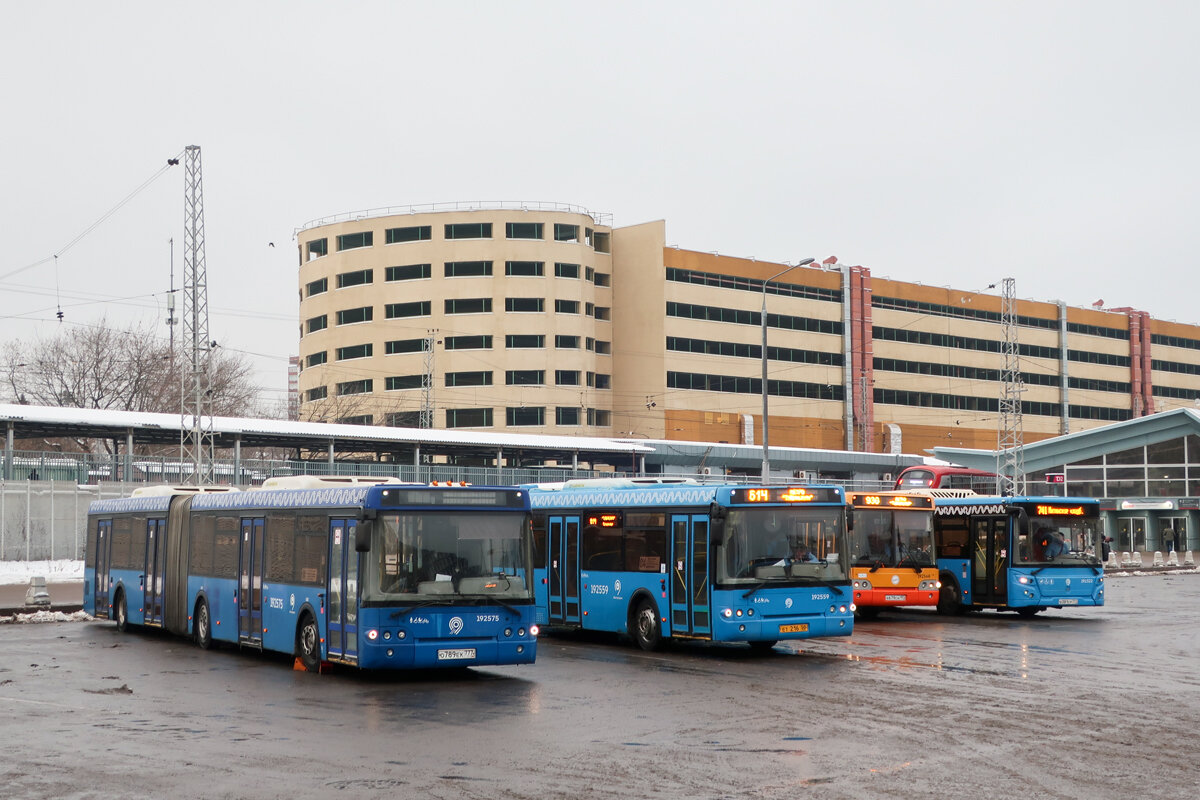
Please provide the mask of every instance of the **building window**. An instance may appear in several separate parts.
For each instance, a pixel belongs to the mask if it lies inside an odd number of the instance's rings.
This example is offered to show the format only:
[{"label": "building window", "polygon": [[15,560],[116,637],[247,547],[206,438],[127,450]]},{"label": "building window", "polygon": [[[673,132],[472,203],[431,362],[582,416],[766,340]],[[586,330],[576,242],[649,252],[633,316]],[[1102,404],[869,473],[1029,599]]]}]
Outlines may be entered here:
[{"label": "building window", "polygon": [[608,273],[595,272],[593,275],[593,283],[598,287],[609,287],[611,284],[611,275]]},{"label": "building window", "polygon": [[445,350],[492,349],[492,335],[475,335],[473,336],[460,336],[446,337],[444,341]]},{"label": "building window", "polygon": [[505,298],[505,312],[544,312],[544,298]]},{"label": "building window", "polygon": [[373,391],[373,382],[370,378],[360,380],[337,383],[337,393],[339,396],[369,393]]},{"label": "building window", "polygon": [[356,425],[369,426],[373,424],[373,415],[357,415],[338,418],[334,421],[338,424]]},{"label": "building window", "polygon": [[594,351],[595,347],[595,339],[591,337],[585,337],[585,349],[589,351]]},{"label": "building window", "polygon": [[510,222],[506,224],[506,237],[509,239],[530,239],[541,240],[543,237],[543,223],[524,222],[520,223]]},{"label": "building window", "polygon": [[508,407],[506,410],[506,426],[537,426],[544,425],[545,410],[544,407]]},{"label": "building window", "polygon": [[555,370],[555,384],[561,386],[576,386],[580,385],[580,372],[572,370]]},{"label": "building window", "polygon": [[607,410],[587,408],[587,424],[590,426],[602,426],[606,427],[611,425],[611,412]]},{"label": "building window", "polygon": [[465,409],[446,409],[446,428],[471,427],[490,427],[493,423],[493,410],[489,408],[469,408]]},{"label": "building window", "polygon": [[611,375],[607,374],[597,373],[595,376],[595,389],[611,389]]},{"label": "building window", "polygon": [[327,251],[328,243],[326,238],[323,238],[311,241],[306,244],[307,256],[306,260],[310,261],[323,256],[327,255]]},{"label": "building window", "polygon": [[594,231],[590,228],[585,228],[584,233],[584,244],[587,246],[592,246],[593,242],[593,237]]},{"label": "building window", "polygon": [[579,279],[580,264],[561,263],[555,263],[555,276],[561,278],[566,278]]},{"label": "building window", "polygon": [[579,314],[579,302],[577,301],[557,299],[555,302],[555,313],[575,314]]},{"label": "building window", "polygon": [[373,307],[369,306],[359,308],[340,310],[336,313],[337,325],[345,325],[371,321],[373,317]]},{"label": "building window", "polygon": [[416,301],[418,302],[385,304],[385,318],[392,319],[409,317],[428,316],[431,314],[431,301]]},{"label": "building window", "polygon": [[609,321],[611,318],[611,307],[595,306],[594,311],[594,319],[602,321]]},{"label": "building window", "polygon": [[610,253],[610,234],[603,232],[596,232],[594,235],[594,251],[601,253]]},{"label": "building window", "polygon": [[611,355],[611,342],[607,341],[597,340],[595,342],[595,353],[602,355]]},{"label": "building window", "polygon": [[492,261],[457,261],[457,262],[444,262],[444,277],[465,277],[488,276],[492,275]]},{"label": "building window", "polygon": [[586,315],[590,316],[594,316],[595,312],[595,305],[591,302],[587,302],[585,305],[585,311]]},{"label": "building window", "polygon": [[307,390],[305,393],[305,400],[309,402],[324,399],[328,396],[327,386],[320,386]]},{"label": "building window", "polygon": [[506,261],[505,268],[505,274],[508,276],[520,276],[539,277],[544,275],[544,262],[534,261]]},{"label": "building window", "polygon": [[385,389],[389,391],[418,389],[422,388],[423,375],[396,376],[390,376],[385,379]]},{"label": "building window", "polygon": [[418,411],[409,411],[405,412],[397,412],[389,413],[386,417],[386,425],[390,427],[402,427],[415,428],[420,426],[420,419],[421,413]]},{"label": "building window", "polygon": [[373,245],[373,231],[366,231],[357,233],[340,235],[337,238],[337,247],[338,251],[368,247]]},{"label": "building window", "polygon": [[387,244],[401,243],[415,241],[425,241],[431,239],[431,226],[413,226],[407,227],[392,228],[385,231],[385,240]]},{"label": "building window", "polygon": [[310,334],[326,328],[328,324],[327,319],[327,315],[321,315],[316,317],[308,319],[305,324],[308,333]]},{"label": "building window", "polygon": [[554,231],[555,240],[559,242],[569,242],[573,243],[579,241],[579,226],[557,223],[555,222]]},{"label": "building window", "polygon": [[389,341],[385,343],[385,354],[388,355],[418,352],[423,352],[425,340],[421,338],[413,338],[415,339],[395,340]]},{"label": "building window", "polygon": [[580,408],[576,407],[556,407],[556,425],[577,426],[580,424]]},{"label": "building window", "polygon": [[306,295],[309,297],[319,294],[324,293],[328,291],[328,283],[327,278],[321,278],[321,279],[307,283],[306,286]]},{"label": "building window", "polygon": [[348,287],[373,283],[373,270],[369,269],[337,274],[337,285],[339,289]]},{"label": "building window", "polygon": [[545,335],[506,335],[505,340],[505,344],[506,348],[544,348]]},{"label": "building window", "polygon": [[444,301],[444,313],[449,314],[463,314],[488,313],[492,311],[492,298],[465,298],[463,299],[448,299]]},{"label": "building window", "polygon": [[431,276],[431,264],[413,264],[409,265],[391,266],[386,268],[385,273],[385,280],[389,282],[398,281],[422,279],[429,279]]},{"label": "building window", "polygon": [[544,370],[510,370],[506,372],[506,385],[544,385]]},{"label": "building window", "polygon": [[305,363],[306,368],[310,368],[327,362],[327,351],[319,351],[321,352],[309,354],[306,358]]},{"label": "building window", "polygon": [[369,343],[353,346],[336,348],[336,360],[340,361],[372,357],[373,345]]},{"label": "building window", "polygon": [[576,336],[560,335],[555,335],[555,348],[562,349],[579,349],[580,345],[580,337]]},{"label": "building window", "polygon": [[492,227],[491,223],[457,223],[457,224],[445,224],[445,239],[449,240],[456,239],[487,239],[492,237]]},{"label": "building window", "polygon": [[477,386],[491,386],[493,382],[491,371],[467,371],[465,372],[451,372],[445,373],[445,386],[450,387]]}]

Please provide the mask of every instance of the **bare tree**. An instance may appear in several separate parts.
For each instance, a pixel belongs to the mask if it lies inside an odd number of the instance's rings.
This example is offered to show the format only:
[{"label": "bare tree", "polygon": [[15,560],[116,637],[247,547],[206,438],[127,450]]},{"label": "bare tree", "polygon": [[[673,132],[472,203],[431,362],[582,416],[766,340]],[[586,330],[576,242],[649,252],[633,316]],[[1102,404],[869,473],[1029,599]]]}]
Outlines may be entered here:
[{"label": "bare tree", "polygon": [[[155,336],[151,324],[134,325],[120,330],[102,319],[98,324],[68,327],[52,338],[8,342],[0,355],[0,364],[13,397],[19,403],[94,409],[109,409],[179,414],[182,378],[189,366],[172,356],[168,342]],[[242,416],[252,407],[258,390],[252,382],[250,361],[239,354],[217,348],[210,359],[210,384],[213,414],[225,416]]]}]

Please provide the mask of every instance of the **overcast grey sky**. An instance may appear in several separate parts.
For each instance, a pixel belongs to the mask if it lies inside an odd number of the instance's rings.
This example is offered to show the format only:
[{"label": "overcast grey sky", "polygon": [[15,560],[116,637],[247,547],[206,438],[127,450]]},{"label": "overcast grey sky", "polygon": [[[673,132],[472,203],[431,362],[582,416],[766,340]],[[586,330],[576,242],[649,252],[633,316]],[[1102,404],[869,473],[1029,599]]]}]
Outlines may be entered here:
[{"label": "overcast grey sky", "polygon": [[165,172],[82,239],[75,240],[191,143],[202,146],[211,335],[225,346],[250,352],[270,400],[284,396],[287,357],[297,351],[296,229],[312,219],[359,209],[456,200],[558,201],[610,213],[618,226],[665,218],[668,244],[778,262],[833,255],[881,276],[975,291],[1012,276],[1020,297],[1143,308],[1157,318],[1200,323],[1194,288],[1200,153],[1200,3],[1097,0],[1018,2],[561,3],[296,2],[8,3],[0,44],[0,215],[4,230],[0,270],[0,340],[53,335],[60,304],[66,325],[164,319],[173,236],[177,283],[182,272],[183,170]]}]

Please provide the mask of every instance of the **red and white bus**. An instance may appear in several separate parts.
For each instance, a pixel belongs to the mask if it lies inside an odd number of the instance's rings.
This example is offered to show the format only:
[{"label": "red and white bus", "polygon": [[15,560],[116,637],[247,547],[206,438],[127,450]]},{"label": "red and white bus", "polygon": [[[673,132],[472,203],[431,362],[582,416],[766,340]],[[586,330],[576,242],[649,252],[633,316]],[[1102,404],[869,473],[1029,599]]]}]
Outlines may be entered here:
[{"label": "red and white bus", "polygon": [[894,491],[910,491],[924,489],[965,489],[972,490],[979,494],[996,494],[996,473],[964,467],[945,465],[922,465],[905,468],[898,476],[894,487]]}]

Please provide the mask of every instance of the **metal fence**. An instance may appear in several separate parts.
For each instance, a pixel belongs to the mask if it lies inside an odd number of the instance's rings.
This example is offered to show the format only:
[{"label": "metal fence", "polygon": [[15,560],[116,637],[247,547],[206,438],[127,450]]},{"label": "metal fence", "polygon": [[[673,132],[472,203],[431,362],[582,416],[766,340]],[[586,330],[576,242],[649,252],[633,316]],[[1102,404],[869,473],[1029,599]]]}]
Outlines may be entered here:
[{"label": "metal fence", "polygon": [[112,483],[97,485],[82,485],[68,481],[27,481],[0,481],[0,561],[30,561],[63,559],[82,560],[84,553],[88,505],[95,500],[128,496],[134,487],[128,484]]}]

